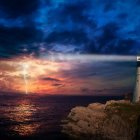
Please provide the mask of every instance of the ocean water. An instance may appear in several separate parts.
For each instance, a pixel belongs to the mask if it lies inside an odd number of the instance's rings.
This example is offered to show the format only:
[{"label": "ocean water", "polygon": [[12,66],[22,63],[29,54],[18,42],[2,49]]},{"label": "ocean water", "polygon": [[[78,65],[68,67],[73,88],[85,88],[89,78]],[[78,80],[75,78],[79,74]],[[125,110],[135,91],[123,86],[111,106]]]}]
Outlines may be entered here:
[{"label": "ocean water", "polygon": [[90,103],[99,102],[104,103],[108,100],[115,99],[115,100],[124,98],[122,97],[105,97],[99,96],[101,97],[87,96],[47,96],[27,95],[23,95],[13,96],[5,95],[1,95],[0,98],[0,140],[19,140],[23,139],[38,140],[48,140],[67,139],[69,138],[65,135],[61,133],[61,120],[65,119],[68,114],[73,107],[78,106],[86,106]]}]

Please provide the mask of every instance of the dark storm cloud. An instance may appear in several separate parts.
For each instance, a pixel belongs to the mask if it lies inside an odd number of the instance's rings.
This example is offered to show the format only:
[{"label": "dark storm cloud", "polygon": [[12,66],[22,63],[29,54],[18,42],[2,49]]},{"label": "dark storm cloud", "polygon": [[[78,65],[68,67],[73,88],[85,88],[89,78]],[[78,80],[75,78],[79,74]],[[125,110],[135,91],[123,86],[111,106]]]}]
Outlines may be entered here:
[{"label": "dark storm cloud", "polygon": [[87,39],[86,33],[81,30],[75,30],[77,29],[70,31],[69,31],[53,32],[49,34],[46,40],[46,42],[51,43],[55,42],[55,43],[70,44],[68,43],[80,45],[81,44],[84,42],[85,42],[89,41]]},{"label": "dark storm cloud", "polygon": [[1,0],[0,3],[0,56],[3,57],[7,58],[11,57],[25,54],[29,54],[34,53],[36,56],[38,53],[38,48],[33,45],[33,43],[38,42],[40,41],[42,32],[37,29],[34,21],[33,20],[34,16],[38,9],[40,4],[40,1],[38,0],[29,0],[31,1],[25,0]]},{"label": "dark storm cloud", "polygon": [[[26,53],[30,54],[32,52],[36,52],[36,54],[38,50],[37,49],[39,48],[35,48],[33,45],[29,45],[35,42],[41,41],[40,40],[39,34],[41,36],[42,33],[33,27],[25,27],[21,28],[17,27],[11,28],[7,28],[3,26],[0,26],[0,56],[7,57],[9,57],[21,54]],[[25,49],[26,47],[27,51],[25,52],[24,48]],[[25,45],[28,44],[27,46]]]},{"label": "dark storm cloud", "polygon": [[110,2],[111,3],[107,2],[104,7],[104,12],[107,12],[113,9],[114,8],[115,8],[114,4]]},{"label": "dark storm cloud", "polygon": [[93,7],[90,6],[92,5],[92,1],[90,0],[84,1],[86,0],[79,0],[79,1],[68,3],[64,3],[66,4],[59,7],[61,10],[60,9],[60,14],[64,15],[61,18],[62,21],[60,22],[63,22],[65,17],[66,20],[70,19],[73,23],[77,24],[77,23],[81,25],[81,24],[94,28],[97,26],[94,20],[89,18],[87,12],[88,9]]},{"label": "dark storm cloud", "polygon": [[[114,2],[106,1],[101,0],[97,2],[96,0],[92,1],[90,0],[86,1],[82,0],[78,0],[73,2],[65,2],[62,4],[58,5],[58,7],[53,9],[51,6],[49,18],[50,23],[54,22],[55,28],[52,28],[52,32],[48,35],[46,41],[49,43],[56,42],[54,43],[67,44],[80,45],[84,46],[80,52],[85,53],[108,54],[136,54],[140,51],[139,47],[140,42],[139,42],[138,38],[140,35],[135,33],[131,34],[128,31],[133,30],[137,30],[138,18],[136,14],[140,8],[140,7],[136,5],[133,1],[129,0],[124,3],[121,1]],[[128,11],[132,8],[136,7],[136,10],[132,10],[132,14]],[[135,24],[130,19],[135,17]],[[135,27],[131,30],[131,26]],[[134,35],[135,34],[135,38]]]},{"label": "dark storm cloud", "polygon": [[8,18],[17,18],[23,16],[28,16],[34,13],[38,9],[39,5],[39,0],[0,0],[0,9],[4,15]]},{"label": "dark storm cloud", "polygon": [[57,83],[56,84],[52,84],[52,86],[59,87],[65,86],[63,84]]},{"label": "dark storm cloud", "polygon": [[[111,54],[133,54],[137,53],[134,51],[133,53],[133,48],[136,47],[138,47],[137,43],[138,42],[130,38],[128,39],[122,39],[119,35],[118,33],[121,29],[121,27],[115,23],[108,23],[110,24],[106,24],[102,29],[102,33],[101,36],[98,37],[96,41],[97,41],[98,47],[98,51],[103,53],[109,54],[113,53]],[[94,53],[93,51],[92,53]]]},{"label": "dark storm cloud", "polygon": [[43,46],[43,50],[47,49],[46,53],[50,51],[58,52],[58,46],[61,46],[60,53],[75,53],[100,54],[123,54],[127,55],[131,54],[137,55],[140,51],[140,28],[139,30],[140,22],[140,6],[139,1],[135,0],[119,0],[115,1],[107,0],[77,0],[73,1],[67,0],[62,0],[58,1],[52,0],[1,0],[0,3],[0,57],[34,53],[38,56],[42,47],[40,44],[47,44]]},{"label": "dark storm cloud", "polygon": [[45,78],[41,78],[41,80],[48,81],[52,81],[59,82],[60,80],[55,78],[47,77],[43,77]]},{"label": "dark storm cloud", "polygon": [[89,88],[81,88],[80,90],[82,91],[80,92],[87,93],[89,92]]}]

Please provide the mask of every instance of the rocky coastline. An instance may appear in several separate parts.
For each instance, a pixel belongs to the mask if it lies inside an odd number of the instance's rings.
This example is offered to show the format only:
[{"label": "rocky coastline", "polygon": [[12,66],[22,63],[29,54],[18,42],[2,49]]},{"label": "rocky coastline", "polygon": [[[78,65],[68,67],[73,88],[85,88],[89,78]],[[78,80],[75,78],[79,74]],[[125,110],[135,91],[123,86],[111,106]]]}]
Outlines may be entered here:
[{"label": "rocky coastline", "polygon": [[96,103],[89,104],[87,107],[78,106],[78,107],[73,108],[67,117],[66,120],[63,120],[63,128],[62,132],[70,136],[73,139],[86,140],[140,140],[140,104],[138,103],[132,103],[129,101],[125,100],[121,100],[117,101],[111,100],[112,101],[107,101],[106,104]]}]

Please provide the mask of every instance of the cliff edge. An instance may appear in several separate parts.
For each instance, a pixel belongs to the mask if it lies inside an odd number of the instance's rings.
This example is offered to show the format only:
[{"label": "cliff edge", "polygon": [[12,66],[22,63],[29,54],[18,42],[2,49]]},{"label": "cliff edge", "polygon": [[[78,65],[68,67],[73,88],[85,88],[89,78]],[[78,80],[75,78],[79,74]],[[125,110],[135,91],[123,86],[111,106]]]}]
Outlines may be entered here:
[{"label": "cliff edge", "polygon": [[138,103],[133,104],[133,103],[124,100],[116,101],[111,100],[111,101],[106,102],[106,104],[96,103],[90,104],[86,107],[76,107],[72,109],[68,116],[66,120],[63,121],[63,128],[62,132],[66,134],[67,134],[73,138],[77,139],[102,140],[140,140],[140,104]]}]

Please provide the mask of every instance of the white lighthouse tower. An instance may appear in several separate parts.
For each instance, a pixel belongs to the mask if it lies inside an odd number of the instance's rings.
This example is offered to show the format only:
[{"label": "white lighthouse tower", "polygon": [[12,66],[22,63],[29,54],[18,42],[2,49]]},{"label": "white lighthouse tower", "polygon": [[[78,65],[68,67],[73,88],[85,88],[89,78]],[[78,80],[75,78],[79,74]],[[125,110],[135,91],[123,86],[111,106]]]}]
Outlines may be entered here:
[{"label": "white lighthouse tower", "polygon": [[140,56],[137,56],[137,70],[136,81],[136,85],[133,97],[133,102],[139,102],[140,100]]}]

